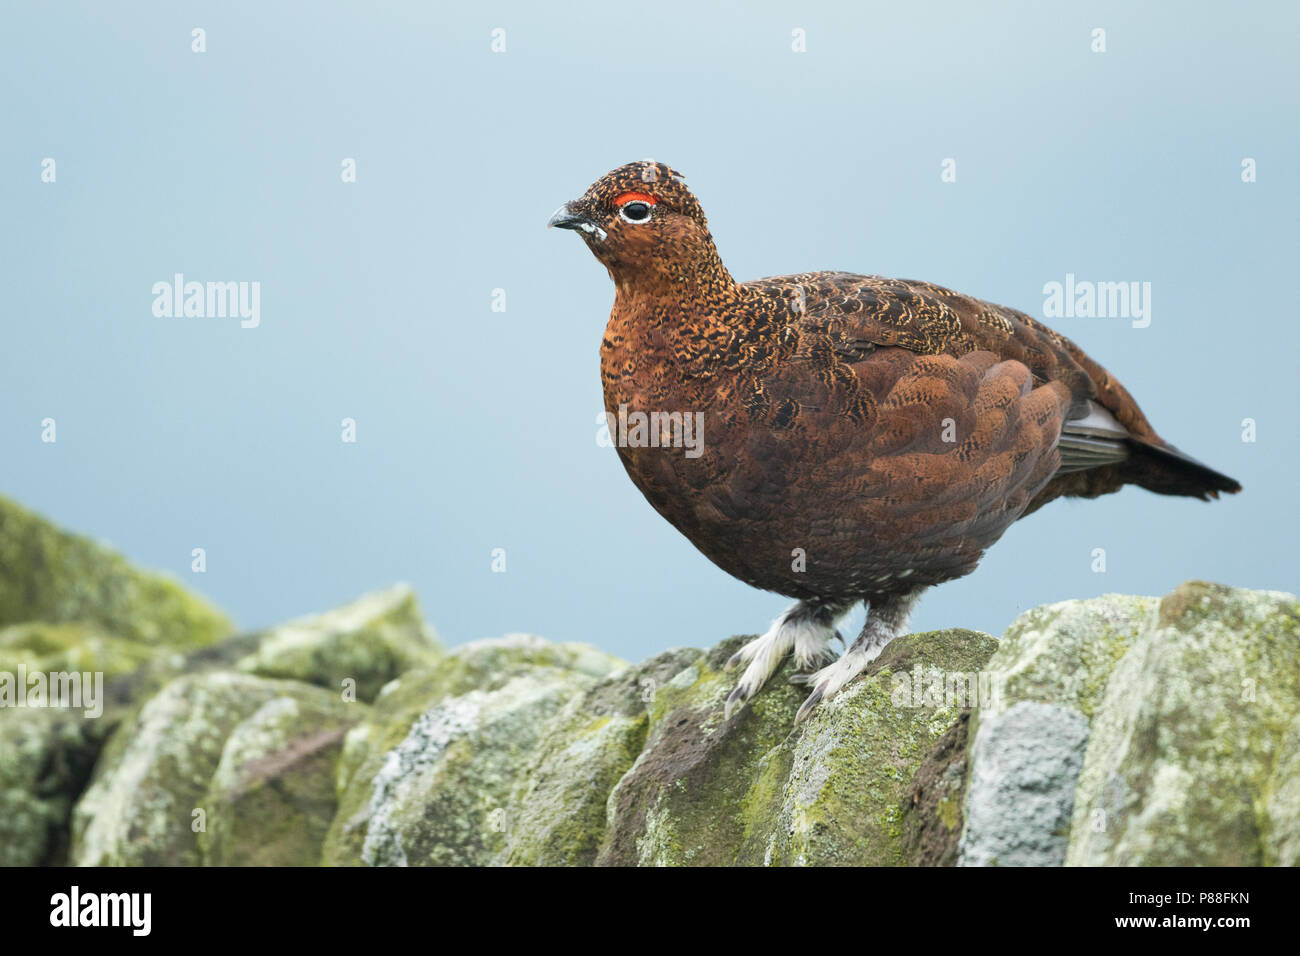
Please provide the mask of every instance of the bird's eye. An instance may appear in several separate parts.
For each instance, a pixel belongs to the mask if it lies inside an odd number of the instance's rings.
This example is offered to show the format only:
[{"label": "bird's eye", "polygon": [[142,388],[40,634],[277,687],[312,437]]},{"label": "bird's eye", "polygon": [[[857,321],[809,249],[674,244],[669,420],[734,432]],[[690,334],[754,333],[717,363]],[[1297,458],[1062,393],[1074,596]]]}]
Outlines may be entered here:
[{"label": "bird's eye", "polygon": [[650,219],[651,213],[651,208],[649,204],[639,201],[633,201],[623,204],[619,209],[621,217],[628,222],[637,223],[641,223]]}]

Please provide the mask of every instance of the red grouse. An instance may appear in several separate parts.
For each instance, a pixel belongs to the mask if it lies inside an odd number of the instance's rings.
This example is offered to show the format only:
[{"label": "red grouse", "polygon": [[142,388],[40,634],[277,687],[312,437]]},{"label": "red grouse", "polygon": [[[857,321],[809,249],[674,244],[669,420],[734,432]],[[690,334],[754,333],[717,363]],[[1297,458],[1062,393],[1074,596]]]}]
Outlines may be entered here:
[{"label": "red grouse", "polygon": [[[721,569],[755,587],[775,591],[798,601],[728,662],[748,665],[727,702],[727,711],[756,692],[790,651],[803,669],[826,665],[804,679],[813,687],[798,720],[860,673],[891,639],[905,632],[910,610],[924,588],[967,575],[1012,522],[1058,496],[1097,497],[1131,483],[1161,494],[1210,499],[1241,486],[1162,441],[1125,388],[1072,342],[1023,313],[923,282],[822,271],[737,283],[719,258],[701,206],[676,172],[649,160],[613,170],[555,213],[548,225],[577,231],[614,280],[616,296],[600,350],[605,402],[625,470],[653,507]],[[869,608],[864,628],[837,661],[829,651],[837,620],[861,599]]]}]

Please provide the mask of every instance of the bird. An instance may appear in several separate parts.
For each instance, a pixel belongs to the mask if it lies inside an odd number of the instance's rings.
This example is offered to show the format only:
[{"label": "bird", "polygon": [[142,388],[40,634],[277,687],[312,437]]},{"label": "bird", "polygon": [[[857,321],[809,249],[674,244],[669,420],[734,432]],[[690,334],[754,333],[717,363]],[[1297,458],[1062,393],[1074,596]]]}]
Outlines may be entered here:
[{"label": "bird", "polygon": [[[720,258],[701,205],[678,171],[648,159],[615,168],[553,213],[547,226],[576,232],[611,276],[616,293],[599,352],[606,418],[624,469],[652,507],[720,569],[748,584],[795,600],[764,633],[740,647],[725,667],[744,668],[725,703],[725,719],[757,693],[790,653],[809,692],[794,718],[797,724],[863,672],[890,641],[906,632],[911,611],[924,590],[968,574],[1012,523],[1059,497],[1096,498],[1132,484],[1159,494],[1208,499],[1242,490],[1239,483],[1185,454],[1158,435],[1126,388],[1072,341],[1024,313],[925,282],[826,270],[736,282]],[[868,613],[856,639],[836,658],[837,622],[861,601]]]}]

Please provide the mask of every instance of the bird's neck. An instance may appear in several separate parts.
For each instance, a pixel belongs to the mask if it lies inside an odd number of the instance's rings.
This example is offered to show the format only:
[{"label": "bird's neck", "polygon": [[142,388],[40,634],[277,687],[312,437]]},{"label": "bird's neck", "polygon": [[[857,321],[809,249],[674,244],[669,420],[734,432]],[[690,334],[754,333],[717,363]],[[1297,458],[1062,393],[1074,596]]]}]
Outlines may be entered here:
[{"label": "bird's neck", "polygon": [[653,266],[625,270],[610,268],[616,289],[615,312],[643,313],[650,311],[666,316],[670,314],[696,316],[716,321],[724,321],[734,316],[733,304],[739,300],[740,288],[726,268],[716,250],[711,245],[688,257],[682,256],[656,262]]}]

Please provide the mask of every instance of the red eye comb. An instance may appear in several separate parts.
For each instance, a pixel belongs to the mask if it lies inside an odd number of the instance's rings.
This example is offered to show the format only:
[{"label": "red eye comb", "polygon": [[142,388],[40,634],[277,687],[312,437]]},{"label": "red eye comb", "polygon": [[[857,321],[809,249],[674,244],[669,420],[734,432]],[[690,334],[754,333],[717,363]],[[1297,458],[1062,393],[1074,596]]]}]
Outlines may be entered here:
[{"label": "red eye comb", "polygon": [[614,206],[621,206],[627,203],[635,201],[643,202],[649,205],[656,205],[657,199],[653,196],[645,193],[637,192],[627,192],[620,195],[614,199]]}]

